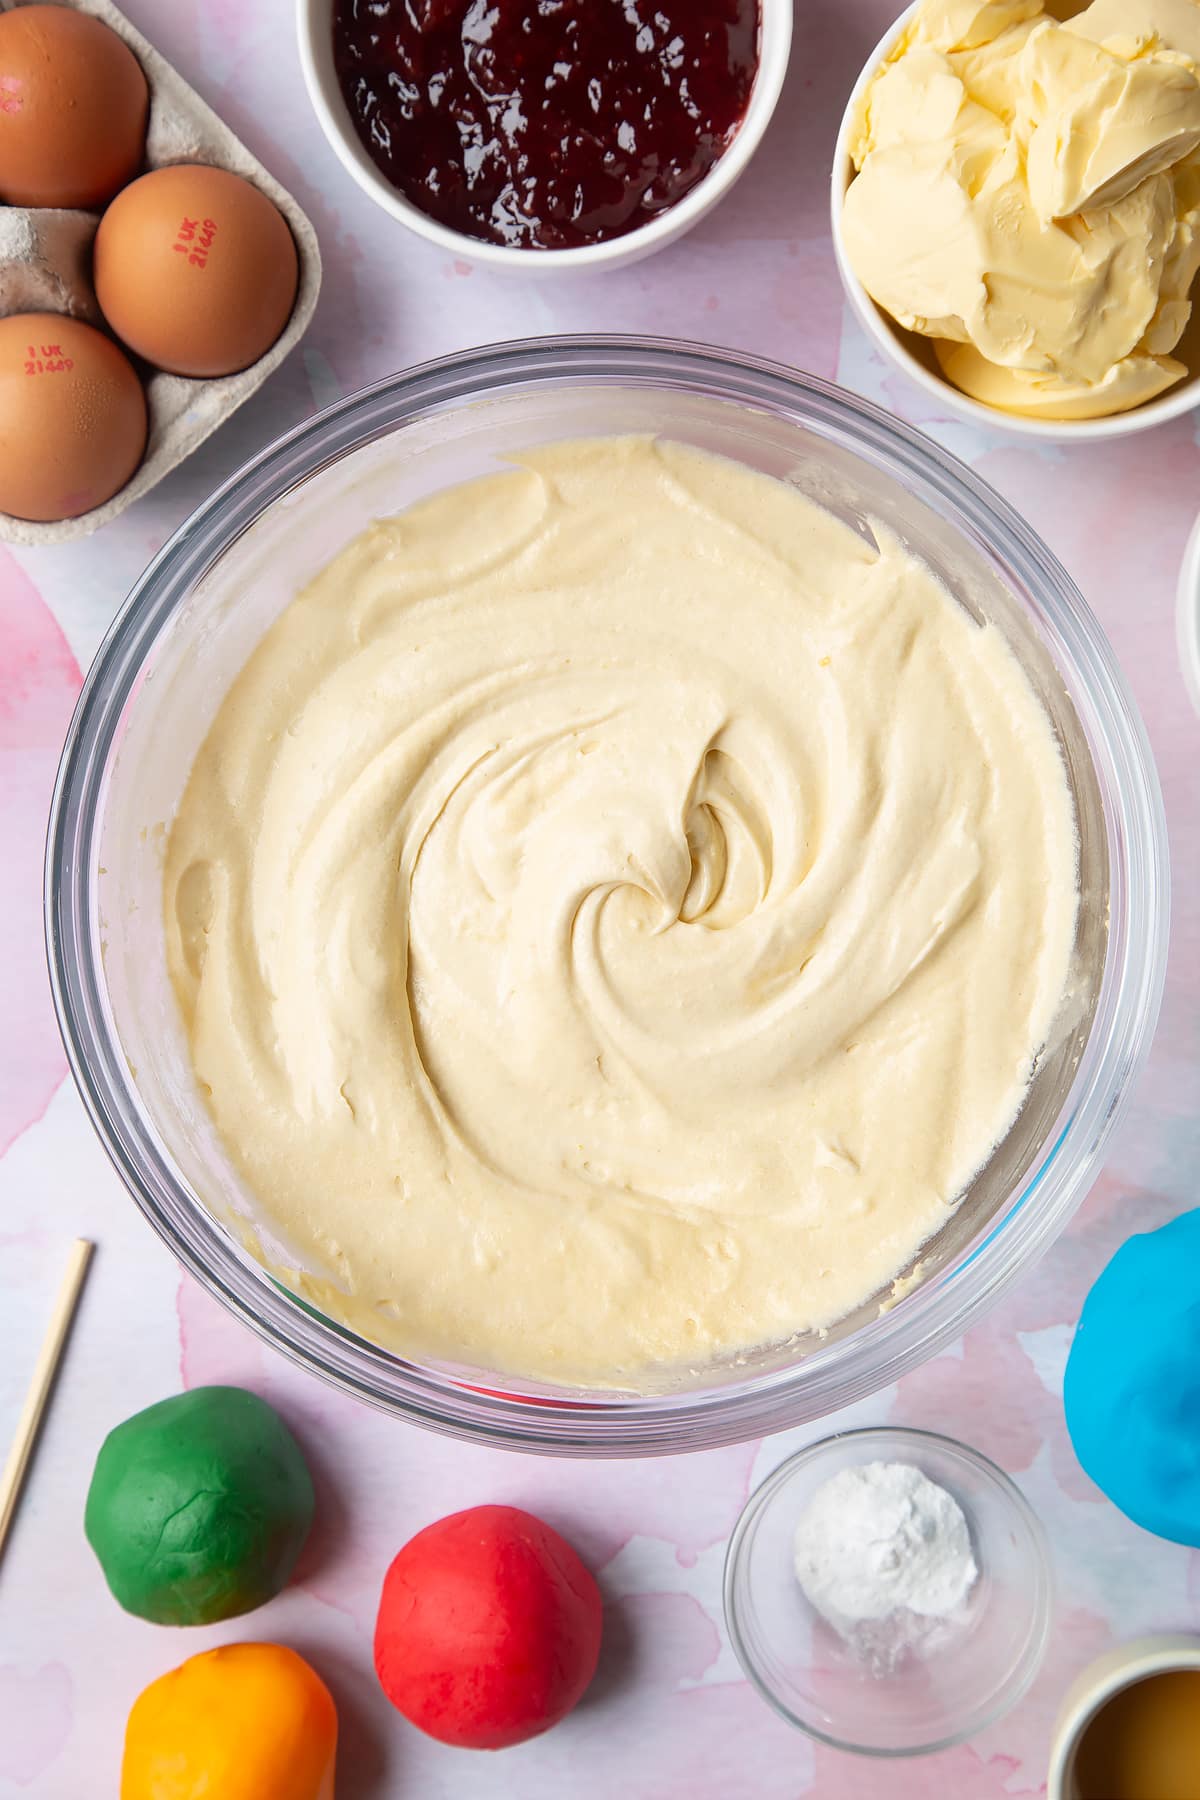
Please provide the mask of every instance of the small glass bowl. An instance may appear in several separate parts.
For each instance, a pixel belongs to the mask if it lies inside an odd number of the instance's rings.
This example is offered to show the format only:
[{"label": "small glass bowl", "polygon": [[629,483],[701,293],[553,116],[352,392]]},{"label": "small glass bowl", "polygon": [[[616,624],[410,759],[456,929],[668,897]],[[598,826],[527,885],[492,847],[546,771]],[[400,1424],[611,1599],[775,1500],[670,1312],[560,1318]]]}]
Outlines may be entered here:
[{"label": "small glass bowl", "polygon": [[[1046,1650],[1051,1614],[1051,1572],[1045,1536],[1038,1518],[1013,1482],[978,1451],[939,1435],[901,1428],[870,1428],[828,1437],[788,1458],[751,1496],[732,1534],[725,1565],[724,1606],[732,1645],[750,1681],[781,1716],[811,1736],[838,1749],[874,1756],[914,1756],[950,1748],[997,1720],[1028,1690]],[[862,1660],[810,1606],[794,1571],[794,1533],[799,1517],[818,1488],[841,1470],[876,1461],[911,1463],[955,1497],[966,1516],[979,1573],[962,1612],[885,1670]]]}]

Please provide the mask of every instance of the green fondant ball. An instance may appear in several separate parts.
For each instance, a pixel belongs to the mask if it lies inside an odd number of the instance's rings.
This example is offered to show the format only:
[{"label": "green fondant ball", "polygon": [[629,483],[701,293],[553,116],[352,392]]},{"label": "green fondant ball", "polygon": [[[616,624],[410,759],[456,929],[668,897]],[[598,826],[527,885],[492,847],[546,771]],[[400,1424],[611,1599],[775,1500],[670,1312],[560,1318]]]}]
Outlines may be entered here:
[{"label": "green fondant ball", "polygon": [[287,1582],[309,1531],[315,1505],[311,1478],[300,1448],[280,1417],[264,1400],[242,1388],[214,1386],[196,1389],[153,1405],[114,1428],[101,1447],[87,1498],[84,1529],[114,1596],[127,1611],[160,1624],[205,1625],[249,1612],[277,1594]]}]

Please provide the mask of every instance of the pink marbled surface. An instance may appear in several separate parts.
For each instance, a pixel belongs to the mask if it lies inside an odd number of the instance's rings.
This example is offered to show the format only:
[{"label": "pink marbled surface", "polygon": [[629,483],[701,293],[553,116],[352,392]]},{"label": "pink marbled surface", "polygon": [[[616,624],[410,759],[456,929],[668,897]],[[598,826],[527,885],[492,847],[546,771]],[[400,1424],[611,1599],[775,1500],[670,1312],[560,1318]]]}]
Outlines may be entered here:
[{"label": "pink marbled surface", "polygon": [[[1107,1505],[1077,1467],[1063,1428],[1059,1389],[1071,1327],[1092,1277],[1123,1236],[1193,1204],[1200,1153],[1200,724],[1190,713],[1175,659],[1172,612],[1177,565],[1200,498],[1200,425],[1192,419],[1113,447],[1030,450],[931,415],[928,402],[876,360],[844,309],[827,240],[825,180],[837,119],[858,65],[894,10],[887,0],[798,0],[794,68],[770,134],[735,197],[679,245],[624,273],[543,287],[473,273],[402,233],[357,193],[318,134],[303,95],[286,0],[128,0],[127,10],[298,196],[316,222],[326,257],[326,289],[310,336],[251,404],[147,499],[86,544],[0,557],[0,768],[5,856],[0,904],[0,1443],[14,1422],[70,1236],[85,1232],[100,1244],[66,1371],[0,1576],[0,1798],[75,1800],[114,1793],[124,1717],[140,1686],[194,1649],[243,1636],[279,1637],[310,1653],[337,1692],[344,1726],[339,1800],[627,1793],[639,1800],[918,1799],[990,1800],[1041,1793],[1050,1718],[1073,1669],[1110,1641],[1148,1628],[1200,1628],[1200,1559],[1138,1532]],[[742,1681],[720,1618],[724,1542],[751,1487],[815,1429],[669,1463],[560,1464],[462,1446],[394,1424],[344,1400],[271,1355],[179,1274],[111,1174],[64,1071],[43,971],[40,938],[40,849],[56,754],[80,677],[129,582],[188,510],[253,450],[315,408],[392,368],[467,345],[541,330],[638,329],[751,348],[847,383],[915,421],[976,466],[1021,508],[1075,573],[1108,627],[1149,721],[1173,833],[1175,923],[1167,997],[1152,1064],[1101,1180],[1071,1230],[1001,1308],[943,1357],[836,1422],[908,1422],[958,1434],[995,1457],[1018,1479],[1050,1530],[1059,1583],[1051,1654],[1031,1695],[996,1727],[934,1763],[881,1766],[818,1749],[777,1721]],[[597,1569],[608,1605],[608,1647],[595,1692],[551,1737],[495,1758],[445,1750],[422,1739],[389,1711],[370,1675],[370,1629],[378,1584],[393,1549],[430,1517],[484,1499],[525,1503],[566,1530]],[[185,1384],[244,1381],[278,1404],[311,1450],[321,1494],[320,1524],[295,1587],[259,1615],[224,1628],[176,1634],[124,1617],[109,1599],[79,1528],[92,1454],[119,1417]]]}]

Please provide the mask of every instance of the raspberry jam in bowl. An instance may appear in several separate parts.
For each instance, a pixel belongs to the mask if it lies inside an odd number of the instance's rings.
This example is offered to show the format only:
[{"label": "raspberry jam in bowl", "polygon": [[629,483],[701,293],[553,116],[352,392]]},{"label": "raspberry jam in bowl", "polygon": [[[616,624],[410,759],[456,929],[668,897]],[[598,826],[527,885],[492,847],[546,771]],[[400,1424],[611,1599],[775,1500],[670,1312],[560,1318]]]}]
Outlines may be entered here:
[{"label": "raspberry jam in bowl", "polygon": [[350,172],[381,206],[423,235],[471,260],[525,268],[533,254],[542,269],[628,262],[673,239],[709,210],[740,174],[769,121],[788,60],[792,7],[780,0],[580,0],[299,0],[301,53],[311,97],[328,138]]},{"label": "raspberry jam in bowl", "polygon": [[663,0],[663,7],[617,5],[616,0],[500,0],[432,0],[417,9],[400,0],[334,0],[334,58],[342,95],[368,153],[383,173],[413,204],[454,230],[509,246],[542,249],[577,247],[631,231],[683,197],[713,166],[738,130],[748,103],[757,61],[758,0]]}]

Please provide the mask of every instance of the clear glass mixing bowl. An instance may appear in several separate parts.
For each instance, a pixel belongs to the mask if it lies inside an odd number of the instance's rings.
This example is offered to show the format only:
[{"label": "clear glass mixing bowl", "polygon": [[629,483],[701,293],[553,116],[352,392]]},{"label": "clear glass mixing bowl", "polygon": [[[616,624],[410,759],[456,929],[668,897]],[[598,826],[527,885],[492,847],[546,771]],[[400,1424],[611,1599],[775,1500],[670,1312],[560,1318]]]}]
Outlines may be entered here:
[{"label": "clear glass mixing bowl", "polygon": [[[191,516],[138,581],[97,655],[68,733],[50,819],[46,899],[49,960],[61,1028],[78,1085],[108,1152],[147,1217],[191,1272],[270,1343],[365,1401],[440,1430],[520,1448],[591,1457],[679,1451],[743,1439],[826,1414],[885,1385],[956,1337],[1042,1251],[1080,1203],[1149,1045],[1163,981],[1167,923],[1166,837],[1160,795],[1142,725],[1107,643],[1070,578],[1010,507],[959,462],[876,408],[819,380],[733,353],[653,340],[560,338],[482,348],[395,376],[322,412],[256,457]],[[568,436],[657,431],[785,479],[865,532],[880,519],[936,571],[965,608],[1002,629],[1042,697],[1062,744],[1079,825],[1082,896],[1071,993],[1019,1117],[937,1237],[926,1245],[903,1298],[879,1294],[821,1340],[798,1340],[624,1393],[555,1388],[473,1368],[417,1365],[369,1343],[315,1312],[268,1275],[243,1245],[250,1238],[271,1253],[273,1234],[231,1166],[197,1092],[166,971],[161,913],[162,832],[225,690],[273,618],[317,569],[370,521],[437,489],[496,468],[512,450]]]}]

